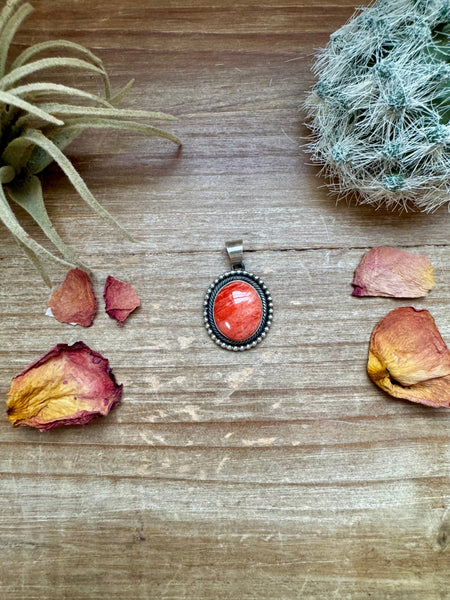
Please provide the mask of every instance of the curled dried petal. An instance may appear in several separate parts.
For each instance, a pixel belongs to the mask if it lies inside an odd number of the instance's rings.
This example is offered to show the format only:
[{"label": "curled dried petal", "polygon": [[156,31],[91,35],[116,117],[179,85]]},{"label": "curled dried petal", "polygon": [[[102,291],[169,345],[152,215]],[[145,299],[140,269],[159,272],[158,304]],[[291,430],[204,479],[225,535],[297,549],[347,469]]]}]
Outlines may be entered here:
[{"label": "curled dried petal", "polygon": [[79,268],[69,270],[64,281],[53,293],[49,301],[49,307],[53,316],[60,322],[82,325],[84,327],[88,327],[92,325],[96,311],[97,305],[93,287],[88,275]]},{"label": "curled dried petal", "polygon": [[435,407],[450,407],[450,351],[439,333],[433,318],[427,310],[417,310],[412,307],[401,307],[390,312],[378,323],[372,332],[367,369],[369,376],[375,384],[392,396]]},{"label": "curled dried petal", "polygon": [[140,306],[140,300],[137,294],[131,285],[116,279],[112,276],[108,276],[105,285],[104,291],[105,309],[107,313],[111,318],[116,319],[119,325],[122,325],[125,320],[133,310]]},{"label": "curled dried petal", "polygon": [[118,385],[107,360],[82,342],[77,342],[73,345],[59,344],[29,366],[12,380],[7,400],[8,418],[14,426],[27,425],[43,430],[47,430],[62,425],[85,424],[97,416],[106,415],[121,401],[122,385]]},{"label": "curled dried petal", "polygon": [[352,284],[354,288],[352,296],[376,296],[402,298],[416,298],[425,296],[434,286],[433,266],[425,256],[411,253],[393,247],[376,247],[367,252],[363,257],[355,272]]}]

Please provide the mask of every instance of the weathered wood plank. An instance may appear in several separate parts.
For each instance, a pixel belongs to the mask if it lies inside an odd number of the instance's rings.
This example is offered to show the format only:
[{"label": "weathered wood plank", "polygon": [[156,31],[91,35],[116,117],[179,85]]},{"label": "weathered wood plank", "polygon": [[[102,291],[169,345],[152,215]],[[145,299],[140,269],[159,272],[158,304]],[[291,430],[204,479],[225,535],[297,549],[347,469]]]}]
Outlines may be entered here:
[{"label": "weathered wood plank", "polygon": [[[134,235],[136,243],[128,242],[93,215],[54,166],[45,173],[45,191],[50,214],[60,232],[91,268],[100,308],[94,326],[85,330],[58,323],[44,315],[49,292],[4,229],[0,228],[1,309],[0,392],[5,398],[12,377],[56,343],[82,340],[106,356],[125,391],[122,406],[88,426],[41,433],[0,421],[0,590],[7,600],[149,600],[275,600],[311,599],[440,600],[448,595],[449,491],[449,413],[391,399],[370,383],[365,370],[370,333],[378,320],[394,307],[410,304],[430,309],[444,338],[450,343],[450,257],[445,208],[432,215],[402,214],[334,203],[301,147],[308,136],[301,104],[313,81],[310,69],[313,53],[354,11],[349,0],[222,1],[163,0],[89,3],[40,0],[13,47],[15,53],[31,43],[61,36],[85,44],[102,56],[117,89],[133,76],[137,82],[124,105],[171,112],[179,118],[166,126],[184,141],[181,153],[167,141],[147,139],[129,134],[86,133],[70,147],[70,157],[96,196]],[[268,338],[253,352],[234,354],[217,349],[208,337],[202,323],[202,300],[209,283],[228,267],[223,247],[226,239],[245,238],[247,267],[263,276],[275,300],[275,318]],[[351,298],[352,271],[368,247],[389,244],[426,254],[435,266],[436,287],[426,299],[407,301]],[[143,304],[121,329],[104,314],[101,295],[108,273],[134,284]],[[58,81],[82,81],[88,89],[100,90],[97,79],[58,72]],[[45,244],[40,232],[18,211],[31,234]],[[51,272],[56,284],[64,271]]]}]

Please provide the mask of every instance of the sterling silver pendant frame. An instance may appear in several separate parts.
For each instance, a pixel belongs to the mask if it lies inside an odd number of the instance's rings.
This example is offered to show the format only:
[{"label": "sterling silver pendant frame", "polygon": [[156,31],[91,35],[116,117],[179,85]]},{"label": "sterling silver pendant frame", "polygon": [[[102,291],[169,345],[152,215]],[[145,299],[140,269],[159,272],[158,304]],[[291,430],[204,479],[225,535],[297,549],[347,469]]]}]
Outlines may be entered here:
[{"label": "sterling silver pendant frame", "polygon": [[[241,240],[226,243],[226,248],[231,264],[231,270],[224,273],[212,282],[207,291],[204,302],[204,320],[207,331],[213,341],[223,349],[234,351],[242,351],[251,349],[260,343],[265,337],[271,326],[273,315],[273,305],[272,298],[266,286],[261,278],[246,270],[243,261],[243,244]],[[260,317],[259,322],[247,337],[236,339],[232,332],[228,336],[216,319],[215,310],[217,298],[223,296],[225,286],[229,286],[225,292],[234,287],[242,287],[247,290],[252,298],[252,303],[256,308],[257,313]],[[234,319],[239,321],[239,312]],[[239,281],[242,286],[232,284]],[[247,330],[243,322],[243,331]],[[239,303],[235,309],[239,311]],[[258,306],[257,298],[261,302]],[[253,322],[255,317],[251,316]]]}]

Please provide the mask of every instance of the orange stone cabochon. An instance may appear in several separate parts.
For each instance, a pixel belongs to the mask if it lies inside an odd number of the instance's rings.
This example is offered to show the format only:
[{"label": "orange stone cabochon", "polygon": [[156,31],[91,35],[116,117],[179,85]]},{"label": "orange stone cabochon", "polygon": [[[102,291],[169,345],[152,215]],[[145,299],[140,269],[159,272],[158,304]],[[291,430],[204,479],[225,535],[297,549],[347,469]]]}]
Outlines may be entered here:
[{"label": "orange stone cabochon", "polygon": [[223,335],[235,342],[241,342],[252,336],[258,329],[261,323],[263,311],[261,299],[254,287],[245,281],[235,280],[225,285],[218,293],[215,299],[213,313],[216,326]]}]

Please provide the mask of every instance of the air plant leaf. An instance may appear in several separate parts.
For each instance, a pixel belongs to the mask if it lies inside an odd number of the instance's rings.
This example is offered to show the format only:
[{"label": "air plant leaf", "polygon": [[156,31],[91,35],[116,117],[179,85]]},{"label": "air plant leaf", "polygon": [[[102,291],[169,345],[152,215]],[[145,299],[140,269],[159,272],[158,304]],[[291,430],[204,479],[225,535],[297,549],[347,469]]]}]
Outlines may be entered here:
[{"label": "air plant leaf", "polygon": [[121,121],[112,119],[87,117],[88,118],[71,119],[66,121],[65,127],[67,130],[74,129],[82,129],[82,130],[91,128],[98,129],[105,129],[126,130],[131,132],[135,132],[151,136],[162,137],[177,143],[178,139],[174,136],[167,132],[149,125],[132,121]]},{"label": "air plant leaf", "polygon": [[46,51],[54,51],[69,50],[81,55],[87,61],[98,67],[102,71],[106,97],[109,99],[111,95],[111,89],[108,74],[104,68],[102,60],[93,53],[83,46],[75,42],[64,40],[53,40],[35,44],[23,51],[11,65],[11,70],[21,67],[28,63],[30,59],[36,55]]},{"label": "air plant leaf", "polygon": [[87,60],[101,68],[103,68],[103,61],[93,53],[83,46],[74,42],[66,40],[53,40],[35,44],[24,50],[15,60],[10,67],[13,69],[20,67],[27,63],[37,54],[51,50],[55,50],[59,51],[64,50],[72,50],[82,55]]},{"label": "air plant leaf", "polygon": [[9,92],[3,91],[0,90],[0,102],[6,105],[10,105],[27,112],[30,116],[37,117],[45,121],[58,125],[64,125],[63,121],[50,114],[41,108],[32,104]]},{"label": "air plant leaf", "polygon": [[[78,137],[86,129],[95,127],[91,121],[89,125],[83,126],[81,122],[75,123],[72,118],[71,125],[43,130],[46,136],[61,150],[63,150]],[[49,165],[54,160],[45,151],[38,147],[35,147],[31,155],[27,168],[33,174],[39,173]],[[108,101],[104,100],[104,104],[110,107],[119,103],[132,87],[135,80],[130,80],[127,84],[112,97]],[[180,141],[174,136],[162,130],[160,137],[166,137],[180,146]],[[144,131],[134,130],[147,135],[154,135],[154,128],[150,127]],[[167,118],[173,118],[165,113],[153,113],[148,111],[147,119],[153,114],[163,115]],[[102,98],[91,94],[87,94],[95,101],[102,103]],[[67,86],[59,86],[69,90],[75,90],[75,93],[82,92],[76,88],[71,88]],[[42,86],[48,86],[48,83],[43,83]],[[117,126],[110,129],[117,129],[120,127]],[[21,88],[16,88],[10,92],[15,91]],[[31,86],[40,84],[28,84]],[[28,86],[19,86],[24,88]],[[120,121],[115,122],[120,124]]]},{"label": "air plant leaf", "polygon": [[21,137],[16,137],[10,141],[8,145],[1,155],[1,160],[6,164],[14,169],[14,175],[13,179],[20,173],[29,159],[33,149],[33,145],[29,141],[24,139]]},{"label": "air plant leaf", "polygon": [[158,120],[173,120],[173,117],[164,113],[136,110],[131,110],[119,109],[112,107],[95,107],[74,105],[55,103],[45,103],[40,106],[43,111],[54,116],[55,114],[65,116],[93,116],[117,118],[148,118]]},{"label": "air plant leaf", "polygon": [[[33,239],[27,233],[19,223],[12,210],[7,199],[2,185],[0,185],[0,218],[14,236],[30,250],[34,252],[39,258],[47,257],[67,267],[73,267],[70,263],[54,255],[47,250]],[[1,173],[5,166],[0,169],[0,179],[1,177]]]},{"label": "air plant leaf", "polygon": [[136,80],[132,79],[124,86],[124,87],[111,97],[110,96],[109,100],[112,105],[120,104],[123,99],[129,92],[133,86]]},{"label": "air plant leaf", "polygon": [[48,82],[39,82],[22,85],[15,88],[10,88],[9,93],[15,96],[23,98],[23,97],[34,100],[42,96],[47,96],[51,94],[83,98],[109,108],[113,108],[113,105],[105,99],[97,95],[70,86]]},{"label": "air plant leaf", "polygon": [[391,208],[413,208],[429,213],[449,201],[450,181],[450,0],[378,0],[355,15],[348,23],[332,34],[328,45],[318,55],[314,68],[317,82],[306,102],[312,136],[309,148],[314,161],[323,166],[322,172],[329,181],[330,190],[342,197],[349,196],[361,202]]},{"label": "air plant leaf", "polygon": [[[165,138],[175,143],[179,144],[179,139],[167,132],[149,125],[132,121],[125,121],[112,119],[89,117],[83,118],[73,118],[66,120],[66,124],[62,127],[49,129],[45,130],[46,137],[54,143],[61,151],[82,133],[85,129],[100,129],[123,130],[143,134],[150,137],[153,136]],[[35,146],[27,164],[27,168],[29,172],[36,174],[40,172],[54,160],[45,150]]]},{"label": "air plant leaf", "polygon": [[52,285],[51,279],[46,269],[43,265],[41,260],[39,259],[37,254],[32,250],[30,249],[16,238],[16,241],[18,245],[22,250],[28,257],[38,272],[41,276],[45,284],[49,287],[53,286]]},{"label": "air plant leaf", "polygon": [[[78,137],[85,130],[81,129],[76,130],[71,128],[67,125],[65,125],[49,131],[45,131],[45,135],[59,150],[63,150]],[[38,146],[34,146],[29,157],[26,167],[27,171],[32,174],[39,174],[48,166],[53,162],[52,156],[42,148]]]},{"label": "air plant leaf", "polygon": [[25,131],[22,135],[22,139],[32,142],[41,148],[51,156],[54,161],[58,164],[83,200],[100,216],[118,229],[122,231],[125,236],[132,239],[126,230],[116,221],[112,215],[101,206],[92,194],[79,174],[65,155],[55,144],[39,131],[30,129]]},{"label": "air plant leaf", "polygon": [[[0,219],[35,265],[48,285],[51,281],[44,266],[47,260],[70,268],[81,264],[74,251],[64,242],[56,231],[47,212],[38,174],[55,160],[81,197],[98,215],[123,232],[127,237],[132,238],[114,218],[95,198],[78,172],[64,153],[65,148],[85,130],[98,129],[125,130],[167,139],[181,146],[174,135],[145,122],[149,120],[171,120],[172,116],[160,111],[129,110],[116,107],[133,86],[133,79],[116,93],[112,93],[108,74],[100,58],[79,43],[63,40],[51,40],[35,44],[23,50],[8,68],[8,53],[15,34],[23,21],[33,10],[31,4],[22,0],[6,0],[0,13]],[[105,97],[68,85],[54,82],[47,76],[45,80],[29,82],[23,81],[31,75],[38,76],[42,72],[56,68],[80,70],[97,74],[103,80]],[[36,241],[24,230],[10,206],[10,202],[20,205],[42,229],[59,254],[54,254]],[[144,119],[142,123],[135,120]]]},{"label": "air plant leaf", "polygon": [[6,187],[8,195],[13,201],[27,211],[34,220],[41,228],[50,241],[55,245],[68,262],[85,267],[79,259],[73,249],[65,244],[58,234],[49,217],[44,203],[41,182],[37,176],[30,175],[20,180],[14,181]]},{"label": "air plant leaf", "polygon": [[0,76],[3,76],[5,69],[9,48],[16,32],[25,18],[35,10],[29,3],[26,3],[21,6],[18,9],[10,18],[8,22],[8,27],[3,30],[0,35]]},{"label": "air plant leaf", "polygon": [[16,9],[22,2],[24,0],[7,0],[7,1],[0,15],[0,34],[2,34],[8,21]]},{"label": "air plant leaf", "polygon": [[0,79],[0,88],[6,90],[18,81],[26,77],[42,70],[60,67],[75,68],[83,69],[95,72],[103,76],[104,74],[104,70],[86,61],[80,59],[68,57],[54,57],[48,58],[40,59],[24,65],[15,69]]}]

